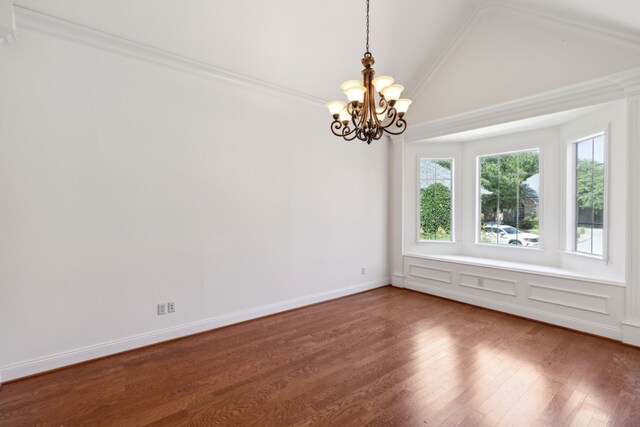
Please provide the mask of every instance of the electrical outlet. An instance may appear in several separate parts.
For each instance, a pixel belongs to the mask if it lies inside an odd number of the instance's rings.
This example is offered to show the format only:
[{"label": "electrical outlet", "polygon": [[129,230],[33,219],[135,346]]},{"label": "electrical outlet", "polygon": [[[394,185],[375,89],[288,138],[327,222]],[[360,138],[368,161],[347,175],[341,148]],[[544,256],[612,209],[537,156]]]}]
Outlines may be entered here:
[{"label": "electrical outlet", "polygon": [[168,302],[167,305],[167,311],[168,313],[172,313],[175,312],[175,302]]},{"label": "electrical outlet", "polygon": [[162,315],[166,314],[166,305],[164,304],[158,304],[157,307],[157,313],[158,315]]},{"label": "electrical outlet", "polygon": [[366,274],[366,269],[367,268],[363,267],[361,269],[361,274],[364,275]]}]

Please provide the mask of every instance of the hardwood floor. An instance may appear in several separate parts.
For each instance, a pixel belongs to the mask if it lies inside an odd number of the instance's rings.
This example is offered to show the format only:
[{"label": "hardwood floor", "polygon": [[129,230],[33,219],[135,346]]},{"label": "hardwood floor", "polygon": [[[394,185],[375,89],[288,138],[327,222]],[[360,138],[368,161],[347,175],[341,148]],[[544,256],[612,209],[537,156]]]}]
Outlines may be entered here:
[{"label": "hardwood floor", "polygon": [[640,349],[551,326],[405,290],[388,287],[142,349],[6,384],[0,390],[0,426],[56,425],[83,426],[281,425],[496,426],[640,426]]}]

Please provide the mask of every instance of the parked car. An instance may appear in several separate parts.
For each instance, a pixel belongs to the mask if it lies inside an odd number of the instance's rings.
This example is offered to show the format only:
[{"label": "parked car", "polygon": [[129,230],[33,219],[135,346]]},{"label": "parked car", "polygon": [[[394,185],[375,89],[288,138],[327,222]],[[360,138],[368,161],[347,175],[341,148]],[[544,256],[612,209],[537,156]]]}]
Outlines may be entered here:
[{"label": "parked car", "polygon": [[500,244],[509,244],[528,247],[538,247],[539,243],[539,235],[522,231],[514,227],[507,225],[498,225],[494,223],[488,223],[481,229],[486,234],[486,238],[492,242]]}]

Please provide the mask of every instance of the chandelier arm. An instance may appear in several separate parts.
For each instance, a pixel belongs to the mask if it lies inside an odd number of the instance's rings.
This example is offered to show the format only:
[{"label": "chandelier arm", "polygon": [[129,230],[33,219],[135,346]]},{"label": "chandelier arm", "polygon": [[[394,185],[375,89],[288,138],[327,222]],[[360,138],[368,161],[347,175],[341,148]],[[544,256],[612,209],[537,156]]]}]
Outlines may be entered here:
[{"label": "chandelier arm", "polygon": [[[365,105],[364,102],[362,107],[361,108],[358,104],[358,108],[354,109],[355,114],[356,115],[352,114],[352,121],[356,129],[357,128],[362,128],[364,124],[366,116],[365,111]],[[358,121],[356,123],[356,117]]]},{"label": "chandelier arm", "polygon": [[338,120],[335,120],[335,121],[331,123],[331,130],[334,135],[337,136],[345,138],[351,134],[353,134],[358,129],[354,128],[352,131],[349,126],[346,126]]},{"label": "chandelier arm", "polygon": [[379,99],[378,105],[379,107],[383,107],[383,110],[377,114],[382,114],[386,113],[389,109],[390,108],[389,104],[384,97],[380,96],[380,101]]},{"label": "chandelier arm", "polygon": [[406,122],[404,119],[400,118],[401,119],[398,119],[396,123],[396,127],[400,128],[401,130],[397,132],[393,132],[389,130],[386,127],[384,130],[385,132],[391,135],[399,135],[403,133],[406,129]]},{"label": "chandelier arm", "polygon": [[363,128],[359,128],[356,134],[359,140],[365,141],[367,140],[367,136],[364,132],[364,130]]},{"label": "chandelier arm", "polygon": [[[351,133],[341,137],[346,141],[354,141],[352,140],[356,139],[357,135],[355,132],[355,129],[354,131],[349,132]],[[352,134],[352,136],[348,136],[351,134]]]},{"label": "chandelier arm", "polygon": [[379,111],[376,111],[376,114],[381,115],[384,117],[382,120],[379,120],[380,124],[380,126],[384,127],[383,123],[386,119],[386,117],[389,117],[388,114],[391,108],[389,104],[384,97],[380,96],[380,99],[377,105],[383,109]]},{"label": "chandelier arm", "polygon": [[383,129],[386,129],[390,127],[395,123],[398,116],[397,110],[393,107],[389,107],[386,114],[389,119],[391,119],[389,123],[385,126],[382,126]]}]

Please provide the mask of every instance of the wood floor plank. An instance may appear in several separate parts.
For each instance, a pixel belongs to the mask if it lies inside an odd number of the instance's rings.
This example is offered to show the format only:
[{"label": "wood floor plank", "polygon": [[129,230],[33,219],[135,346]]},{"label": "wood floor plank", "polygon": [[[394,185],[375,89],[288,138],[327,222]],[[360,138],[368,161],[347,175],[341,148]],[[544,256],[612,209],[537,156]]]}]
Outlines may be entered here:
[{"label": "wood floor plank", "polygon": [[640,426],[640,350],[607,340],[532,321],[402,289],[387,287],[109,357],[6,384],[0,390],[0,426],[62,425],[75,426],[209,426],[213,425],[306,426],[324,425],[361,426]]}]

